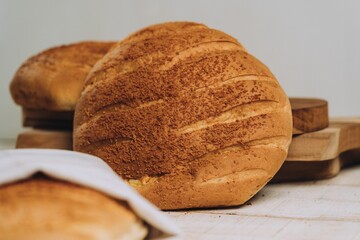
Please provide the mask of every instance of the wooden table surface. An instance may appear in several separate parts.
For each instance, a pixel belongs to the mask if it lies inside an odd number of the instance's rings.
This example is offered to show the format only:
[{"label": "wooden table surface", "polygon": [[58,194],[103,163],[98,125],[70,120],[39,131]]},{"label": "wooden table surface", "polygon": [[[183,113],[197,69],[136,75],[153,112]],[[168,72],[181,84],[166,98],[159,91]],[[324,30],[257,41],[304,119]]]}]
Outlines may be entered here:
[{"label": "wooden table surface", "polygon": [[[171,212],[165,212],[182,228],[183,236],[174,238],[167,238],[168,240],[187,239],[303,239],[360,239],[360,165],[340,171],[339,175],[331,179],[318,181],[272,184],[268,185],[244,206],[216,210],[212,209]],[[14,148],[14,140],[0,140],[0,149]]]}]

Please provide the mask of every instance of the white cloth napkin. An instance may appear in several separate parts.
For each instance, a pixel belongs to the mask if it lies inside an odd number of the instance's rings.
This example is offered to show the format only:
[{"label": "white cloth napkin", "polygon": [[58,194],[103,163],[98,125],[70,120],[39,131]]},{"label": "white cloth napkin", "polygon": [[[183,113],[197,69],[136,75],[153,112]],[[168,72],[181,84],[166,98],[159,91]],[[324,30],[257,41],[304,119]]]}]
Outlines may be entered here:
[{"label": "white cloth napkin", "polygon": [[126,184],[104,161],[97,157],[82,153],[64,150],[34,149],[18,149],[14,150],[0,150],[0,185],[6,184],[30,177],[37,172],[41,172],[50,177],[75,183],[87,187],[95,189],[107,195],[119,200],[126,201],[136,214],[162,235],[179,235],[179,230],[175,224],[165,215]]}]

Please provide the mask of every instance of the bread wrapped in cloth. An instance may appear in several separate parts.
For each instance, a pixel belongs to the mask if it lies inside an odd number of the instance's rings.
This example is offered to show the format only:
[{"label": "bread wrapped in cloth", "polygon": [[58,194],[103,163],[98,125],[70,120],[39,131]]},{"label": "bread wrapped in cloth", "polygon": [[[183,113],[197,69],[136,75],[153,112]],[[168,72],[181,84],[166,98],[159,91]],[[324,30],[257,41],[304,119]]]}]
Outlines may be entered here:
[{"label": "bread wrapped in cloth", "polygon": [[113,46],[114,42],[81,42],[77,43],[55,47],[44,51],[26,60],[18,70],[12,80],[10,87],[11,94],[15,102],[25,108],[32,109],[50,110],[59,111],[73,111],[80,95],[85,80],[88,73],[95,63]]},{"label": "bread wrapped in cloth", "polygon": [[276,79],[267,67],[245,50],[243,46],[234,38],[220,31],[209,28],[201,24],[186,22],[176,22],[153,25],[132,35],[120,42],[97,63],[88,75],[85,86],[75,111],[74,128],[74,150],[99,156],[144,196],[161,209],[175,209],[240,205],[247,201],[271,179],[285,160],[292,135],[292,121],[289,100]]},{"label": "bread wrapped in cloth", "polygon": [[0,186],[0,239],[2,240],[53,239],[81,240],[120,239],[126,240],[133,239],[144,239],[148,232],[147,228],[144,224],[128,207],[126,203],[115,200],[94,190],[82,187],[74,184],[45,177],[34,177],[31,179],[17,182],[6,185]]}]

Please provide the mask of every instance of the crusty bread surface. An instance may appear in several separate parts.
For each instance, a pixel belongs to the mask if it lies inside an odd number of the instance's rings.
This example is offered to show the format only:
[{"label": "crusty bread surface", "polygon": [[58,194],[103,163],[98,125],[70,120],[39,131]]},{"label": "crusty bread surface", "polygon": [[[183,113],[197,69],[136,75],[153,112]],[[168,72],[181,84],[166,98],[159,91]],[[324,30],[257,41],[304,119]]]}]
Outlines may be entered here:
[{"label": "crusty bread surface", "polygon": [[143,239],[147,233],[147,228],[125,204],[114,200],[96,191],[65,182],[48,179],[40,179],[36,178],[6,185],[0,187],[0,240],[25,240],[29,239],[46,240],[59,240],[63,239],[72,240],[124,239],[122,240],[135,239]]},{"label": "crusty bread surface", "polygon": [[96,64],[87,77],[84,89],[75,111],[74,128],[74,150],[93,154],[100,157],[142,194],[161,209],[197,208],[240,205],[247,201],[271,179],[285,160],[292,135],[291,109],[288,98],[274,76],[267,67],[253,56],[234,38],[220,31],[209,28],[201,24],[185,22],[176,22],[154,25],[136,32],[117,44]]},{"label": "crusty bread surface", "polygon": [[32,109],[55,110],[74,110],[77,101],[80,95],[86,76],[95,63],[113,46],[114,42],[80,42],[74,44],[64,45],[52,48],[44,51],[26,60],[17,71],[14,76],[10,85],[10,91],[15,102],[23,107]]}]

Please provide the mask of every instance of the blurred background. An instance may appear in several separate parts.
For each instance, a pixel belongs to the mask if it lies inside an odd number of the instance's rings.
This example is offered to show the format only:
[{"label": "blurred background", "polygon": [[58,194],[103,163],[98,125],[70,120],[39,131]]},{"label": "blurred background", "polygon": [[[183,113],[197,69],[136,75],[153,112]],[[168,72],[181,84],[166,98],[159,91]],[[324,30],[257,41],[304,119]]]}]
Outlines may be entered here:
[{"label": "blurred background", "polygon": [[21,129],[21,108],[14,104],[9,93],[9,84],[17,68],[29,57],[47,48],[57,45],[85,40],[119,40],[138,29],[148,25],[165,21],[193,21],[203,23],[213,28],[219,29],[235,37],[254,55],[266,64],[276,76],[289,96],[300,96],[326,98],[329,102],[331,116],[360,116],[360,41],[360,1],[352,0],[343,1],[331,0],[304,1],[286,0],[261,1],[257,0],[224,0],[220,1],[210,0],[151,0],[98,0],[64,0],[60,1],[38,0],[0,0],[0,138],[14,138]]}]

